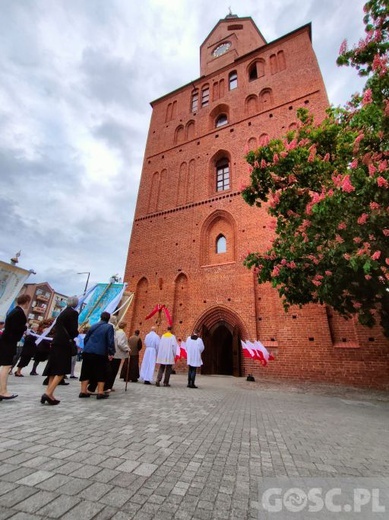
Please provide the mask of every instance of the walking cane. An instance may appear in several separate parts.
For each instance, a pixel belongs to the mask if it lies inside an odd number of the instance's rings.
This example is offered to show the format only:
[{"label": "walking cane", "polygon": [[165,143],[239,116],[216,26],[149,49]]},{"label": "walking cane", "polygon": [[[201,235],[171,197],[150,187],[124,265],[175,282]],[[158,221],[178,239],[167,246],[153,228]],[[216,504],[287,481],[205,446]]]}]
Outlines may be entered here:
[{"label": "walking cane", "polygon": [[130,357],[130,355],[128,355],[126,371],[126,378],[125,391],[127,391],[128,382],[129,374]]}]

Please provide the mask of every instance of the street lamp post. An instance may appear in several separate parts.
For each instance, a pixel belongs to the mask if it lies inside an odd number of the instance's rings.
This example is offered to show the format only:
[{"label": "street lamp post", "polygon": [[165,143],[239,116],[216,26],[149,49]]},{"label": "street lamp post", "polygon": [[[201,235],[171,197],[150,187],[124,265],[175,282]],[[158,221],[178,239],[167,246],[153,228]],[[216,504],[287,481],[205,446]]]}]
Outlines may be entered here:
[{"label": "street lamp post", "polygon": [[85,295],[87,291],[88,285],[89,284],[90,272],[80,272],[76,274],[82,275],[80,274],[86,274],[88,275],[87,278],[85,286],[84,292],[83,294]]}]

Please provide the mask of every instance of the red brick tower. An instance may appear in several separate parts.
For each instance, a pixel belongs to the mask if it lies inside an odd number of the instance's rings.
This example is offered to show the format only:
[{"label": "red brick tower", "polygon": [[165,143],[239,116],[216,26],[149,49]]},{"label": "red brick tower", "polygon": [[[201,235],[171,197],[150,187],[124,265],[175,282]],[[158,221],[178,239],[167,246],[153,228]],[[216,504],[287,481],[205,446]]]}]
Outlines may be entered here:
[{"label": "red brick tower", "polygon": [[[139,328],[145,335],[154,321],[144,319],[157,304],[166,306],[172,315],[176,337],[186,338],[195,327],[201,330],[205,345],[203,373],[241,375],[260,372],[280,376],[380,386],[387,384],[388,345],[379,330],[364,330],[351,321],[345,322],[323,306],[311,306],[284,313],[277,293],[267,285],[259,286],[252,273],[243,266],[242,262],[248,251],[263,251],[270,246],[272,235],[271,222],[265,210],[252,208],[243,201],[240,190],[248,182],[249,172],[244,156],[248,149],[256,148],[263,138],[280,136],[296,125],[296,112],[299,107],[307,107],[320,119],[328,103],[325,87],[311,43],[311,25],[306,25],[270,43],[266,42],[251,18],[229,15],[219,21],[200,47],[200,77],[154,102],[124,280],[136,297],[126,316],[132,330]],[[241,356],[240,339],[259,339],[277,358],[264,369]],[[163,319],[159,331],[163,332],[166,323]]]}]

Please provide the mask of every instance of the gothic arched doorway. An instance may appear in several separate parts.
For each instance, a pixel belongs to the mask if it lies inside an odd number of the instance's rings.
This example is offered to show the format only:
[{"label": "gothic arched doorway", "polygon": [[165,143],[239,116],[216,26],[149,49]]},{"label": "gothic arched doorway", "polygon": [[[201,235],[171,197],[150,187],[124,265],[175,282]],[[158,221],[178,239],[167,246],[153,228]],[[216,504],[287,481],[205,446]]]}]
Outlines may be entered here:
[{"label": "gothic arched doorway", "polygon": [[203,354],[203,364],[201,372],[203,374],[210,374],[233,375],[233,362],[232,335],[229,329],[225,325],[221,324],[215,327],[213,331],[206,333],[204,330],[203,338],[205,346],[205,350]]},{"label": "gothic arched doorway", "polygon": [[229,309],[222,307],[216,307],[207,311],[197,322],[197,328],[201,331],[201,335],[205,346],[205,350],[202,357],[203,361],[203,365],[201,371],[202,374],[213,374],[241,376],[242,371],[241,366],[241,337],[247,336],[243,323],[235,313]]}]

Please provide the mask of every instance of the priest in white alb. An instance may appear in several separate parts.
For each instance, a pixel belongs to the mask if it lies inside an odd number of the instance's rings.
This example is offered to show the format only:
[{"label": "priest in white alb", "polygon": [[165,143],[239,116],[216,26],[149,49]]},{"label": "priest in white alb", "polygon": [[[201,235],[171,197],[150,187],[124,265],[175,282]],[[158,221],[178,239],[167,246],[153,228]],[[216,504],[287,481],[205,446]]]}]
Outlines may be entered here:
[{"label": "priest in white alb", "polygon": [[171,387],[169,382],[173,364],[174,364],[178,346],[177,340],[175,336],[171,331],[172,327],[167,327],[167,332],[163,334],[161,338],[159,343],[156,362],[159,363],[159,368],[157,376],[156,386],[160,386],[161,381],[163,376],[164,376],[163,386],[167,387]]},{"label": "priest in white alb", "polygon": [[204,344],[202,340],[199,336],[198,330],[195,330],[192,335],[187,338],[186,343],[187,358],[188,372],[188,388],[198,388],[195,384],[195,380],[197,367],[201,367],[203,365],[201,355],[204,350]]},{"label": "priest in white alb", "polygon": [[156,327],[152,326],[150,332],[146,336],[144,341],[145,343],[145,351],[140,370],[140,377],[144,382],[144,384],[151,384],[153,380],[154,372],[155,369],[157,352],[160,340],[159,335],[155,331]]}]

